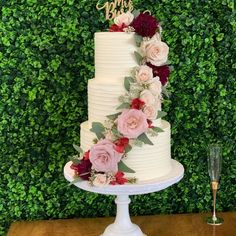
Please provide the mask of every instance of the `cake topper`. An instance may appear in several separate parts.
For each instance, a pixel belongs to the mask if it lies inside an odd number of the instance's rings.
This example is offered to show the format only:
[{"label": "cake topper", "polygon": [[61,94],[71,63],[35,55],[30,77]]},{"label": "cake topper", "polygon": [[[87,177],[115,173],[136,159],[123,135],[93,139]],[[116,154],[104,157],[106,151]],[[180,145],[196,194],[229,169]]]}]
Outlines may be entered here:
[{"label": "cake topper", "polygon": [[104,3],[101,3],[101,0],[99,0],[96,6],[97,10],[102,10],[104,9],[106,14],[106,18],[107,20],[111,20],[118,16],[124,12],[129,11],[131,12],[133,9],[133,4],[132,0],[114,0],[111,2],[108,1]]}]

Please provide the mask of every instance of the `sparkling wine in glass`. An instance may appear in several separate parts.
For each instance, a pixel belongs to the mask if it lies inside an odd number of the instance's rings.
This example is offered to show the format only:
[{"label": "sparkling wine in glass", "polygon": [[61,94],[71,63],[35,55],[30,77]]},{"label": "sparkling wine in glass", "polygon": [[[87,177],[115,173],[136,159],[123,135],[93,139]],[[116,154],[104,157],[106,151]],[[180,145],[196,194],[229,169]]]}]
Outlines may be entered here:
[{"label": "sparkling wine in glass", "polygon": [[221,172],[222,162],[222,149],[220,145],[216,144],[211,144],[209,147],[208,166],[208,170],[211,182],[211,187],[213,195],[213,212],[212,217],[208,217],[207,219],[207,223],[213,225],[219,225],[223,223],[223,219],[216,216],[216,198],[217,190],[219,186],[219,180]]}]

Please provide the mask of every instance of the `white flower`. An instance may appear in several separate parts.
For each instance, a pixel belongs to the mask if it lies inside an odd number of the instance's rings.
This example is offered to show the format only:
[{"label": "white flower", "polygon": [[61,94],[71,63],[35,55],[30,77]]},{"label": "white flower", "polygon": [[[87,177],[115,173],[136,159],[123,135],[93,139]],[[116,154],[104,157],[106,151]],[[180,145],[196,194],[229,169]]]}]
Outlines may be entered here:
[{"label": "white flower", "polygon": [[169,48],[167,44],[157,39],[159,38],[155,35],[149,40],[144,40],[141,45],[141,52],[144,57],[146,57],[147,62],[149,62],[154,65],[156,66],[160,66],[167,62],[169,50]]},{"label": "white flower", "polygon": [[136,74],[135,76],[138,83],[142,84],[147,83],[152,80],[153,76],[153,73],[151,68],[145,65],[143,65],[137,68],[139,69],[136,70]]},{"label": "white flower", "polygon": [[145,105],[154,105],[156,101],[156,99],[154,95],[152,94],[150,90],[146,89],[142,91],[140,95],[140,99],[145,102]]},{"label": "white flower", "polygon": [[162,89],[162,85],[159,79],[159,77],[155,77],[149,85],[149,89],[153,95],[160,97],[161,95]]},{"label": "white flower", "polygon": [[95,174],[95,177],[92,181],[92,183],[94,186],[101,187],[108,185],[110,183],[110,179],[105,175],[107,174]]},{"label": "white flower", "polygon": [[119,26],[122,26],[122,24],[126,24],[124,25],[129,26],[132,22],[134,18],[134,16],[131,12],[127,11],[129,12],[123,13],[115,18],[114,21],[115,24]]}]

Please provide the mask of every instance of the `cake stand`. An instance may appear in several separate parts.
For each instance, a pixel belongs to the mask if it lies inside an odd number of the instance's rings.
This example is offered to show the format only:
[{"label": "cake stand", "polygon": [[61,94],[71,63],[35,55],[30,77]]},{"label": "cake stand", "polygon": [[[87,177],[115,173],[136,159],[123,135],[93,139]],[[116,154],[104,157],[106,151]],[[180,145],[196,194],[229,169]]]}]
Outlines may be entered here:
[{"label": "cake stand", "polygon": [[[106,228],[104,232],[101,236],[145,236],[137,225],[132,223],[130,218],[129,211],[129,206],[130,200],[129,195],[137,195],[155,192],[162,190],[178,182],[183,178],[184,170],[183,166],[178,162],[172,159],[171,161],[172,167],[171,172],[166,175],[159,178],[146,181],[140,181],[134,184],[116,185],[110,185],[103,187],[95,187],[90,185],[88,181],[82,181],[73,184],[81,189],[91,192],[102,194],[111,195],[116,195],[115,204],[116,202],[117,208],[116,217],[114,222]],[[64,176],[69,182],[73,182],[74,171],[69,167],[73,162],[68,162],[64,168]]]}]

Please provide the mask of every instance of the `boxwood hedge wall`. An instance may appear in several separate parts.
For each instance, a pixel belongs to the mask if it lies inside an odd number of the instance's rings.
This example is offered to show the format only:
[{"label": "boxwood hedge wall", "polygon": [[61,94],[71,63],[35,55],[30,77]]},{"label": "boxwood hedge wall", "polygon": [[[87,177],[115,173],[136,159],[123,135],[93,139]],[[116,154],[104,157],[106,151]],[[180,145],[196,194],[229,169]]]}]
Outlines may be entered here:
[{"label": "boxwood hedge wall", "polygon": [[[0,171],[0,234],[4,235],[11,222],[18,220],[27,220],[103,216],[114,215],[115,210],[112,197],[89,193],[68,185],[63,176],[63,166],[67,161],[67,157],[73,153],[72,143],[79,143],[79,124],[87,118],[87,81],[94,76],[94,51],[93,36],[96,31],[102,31],[108,28],[103,12],[98,12],[95,7],[98,0],[83,0],[1,0],[0,43],[0,156],[1,160]],[[218,195],[217,210],[222,211],[235,210],[236,188],[236,154],[235,150],[236,124],[236,50],[236,22],[234,0],[196,0],[192,1],[176,0],[144,0],[134,0],[135,8],[151,10],[162,23],[164,30],[164,38],[170,47],[170,59],[175,69],[170,78],[171,99],[163,105],[168,114],[167,120],[172,124],[172,156],[185,166],[185,178],[180,183],[161,192],[132,197],[131,211],[132,215],[210,211],[212,202],[207,171],[207,154],[206,147],[209,142],[221,142],[223,146],[223,166],[220,191]]]}]

